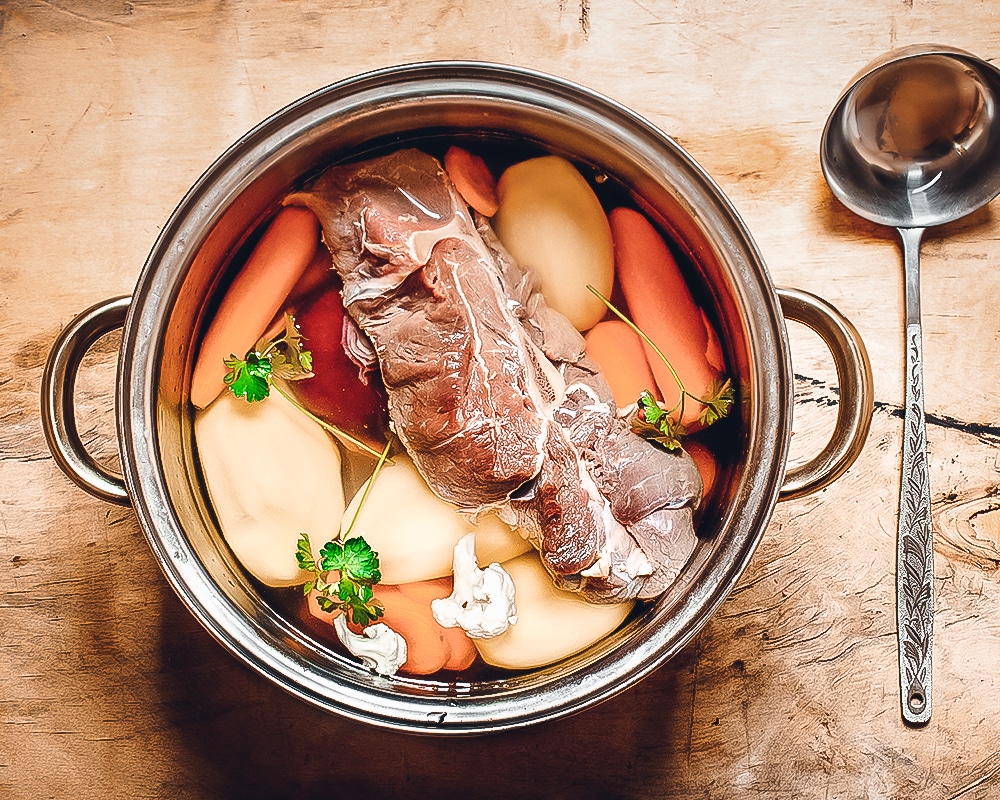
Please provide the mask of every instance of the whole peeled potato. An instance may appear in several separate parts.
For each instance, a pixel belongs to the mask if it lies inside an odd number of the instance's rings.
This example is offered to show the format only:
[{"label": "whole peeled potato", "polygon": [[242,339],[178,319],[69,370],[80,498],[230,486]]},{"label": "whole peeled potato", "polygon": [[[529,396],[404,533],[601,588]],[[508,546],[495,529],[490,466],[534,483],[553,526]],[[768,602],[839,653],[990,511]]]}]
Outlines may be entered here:
[{"label": "whole peeled potato", "polygon": [[329,434],[276,391],[263,401],[250,403],[225,392],[195,418],[195,438],[206,484],[225,540],[244,567],[267,586],[286,586],[304,583],[309,575],[299,569],[295,556],[299,534],[308,532],[314,551],[336,536],[344,509],[340,452]]},{"label": "whole peeled potato", "polygon": [[614,604],[593,604],[572,593],[556,588],[535,552],[527,552],[502,565],[514,582],[517,622],[500,635],[489,639],[475,639],[474,643],[485,661],[491,665],[511,669],[527,669],[546,665],[578,652],[611,633],[624,621],[634,604],[630,602]]},{"label": "whole peeled potato", "polygon": [[549,306],[565,315],[579,331],[588,330],[605,315],[606,309],[600,299],[587,289],[588,283],[606,297],[610,297],[614,278],[614,254],[609,222],[593,190],[573,164],[560,156],[544,156],[516,163],[505,170],[497,185],[499,208],[492,222],[500,241],[517,262],[533,270],[540,279],[541,291]]},{"label": "whole peeled potato", "polygon": [[[455,507],[439,498],[432,492],[407,454],[392,456],[392,462],[384,465],[377,475],[351,528],[350,536],[362,536],[378,555],[383,584],[400,584],[429,580],[451,575],[456,542],[479,527],[462,516]],[[530,546],[493,515],[487,515],[481,523],[484,540],[484,556],[493,560],[508,558]],[[366,483],[350,502],[343,516],[343,528],[349,527],[364,494]]]},{"label": "whole peeled potato", "polygon": [[493,511],[481,514],[474,527],[470,528],[475,534],[475,553],[479,567],[484,568],[492,563],[502,563],[533,549],[531,544],[520,535],[519,531],[507,525]]}]

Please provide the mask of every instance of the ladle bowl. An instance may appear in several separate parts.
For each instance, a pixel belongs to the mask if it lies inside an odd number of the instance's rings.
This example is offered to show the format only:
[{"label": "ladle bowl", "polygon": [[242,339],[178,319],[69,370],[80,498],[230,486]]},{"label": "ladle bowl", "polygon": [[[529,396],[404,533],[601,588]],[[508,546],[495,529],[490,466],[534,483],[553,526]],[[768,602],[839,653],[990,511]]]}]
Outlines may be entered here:
[{"label": "ladle bowl", "polygon": [[1000,70],[969,53],[936,45],[921,45],[895,50],[873,62],[854,78],[833,109],[822,137],[821,164],[826,178],[835,195],[852,211],[877,224],[906,228],[936,226],[962,218],[992,200],[1000,191],[1000,130],[996,126],[997,106],[1000,95]]},{"label": "ladle bowl", "polygon": [[919,247],[924,228],[958,220],[983,206],[1000,193],[1000,131],[995,124],[1000,93],[1000,69],[965,51],[938,45],[916,45],[892,51],[869,64],[853,78],[836,103],[823,132],[820,155],[823,172],[832,191],[845,206],[868,221],[899,228],[904,252],[906,327],[906,373],[904,426],[897,549],[897,627],[902,718],[909,724],[925,724],[931,717],[933,602],[933,542],[924,414],[919,279]]}]

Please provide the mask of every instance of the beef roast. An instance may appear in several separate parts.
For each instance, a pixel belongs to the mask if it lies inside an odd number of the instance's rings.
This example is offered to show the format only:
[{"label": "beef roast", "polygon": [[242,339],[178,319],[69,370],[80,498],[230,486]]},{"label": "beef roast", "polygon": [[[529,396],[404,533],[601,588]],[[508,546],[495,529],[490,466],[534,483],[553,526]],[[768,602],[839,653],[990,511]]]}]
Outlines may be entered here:
[{"label": "beef roast", "polygon": [[462,204],[458,201],[437,162],[419,151],[405,150],[375,161],[330,169],[305,194],[292,196],[288,202],[303,202],[313,208],[323,223],[323,234],[343,283],[344,305],[373,343],[388,394],[390,417],[395,431],[431,487],[445,500],[469,509],[500,502],[540,471],[548,422],[539,412],[533,373],[525,368],[526,357],[520,325],[509,312],[498,274],[486,266],[487,253]]},{"label": "beef roast", "polygon": [[285,202],[307,205],[317,213],[335,266],[343,281],[343,304],[373,345],[388,394],[391,425],[430,487],[443,499],[472,514],[491,507],[518,523],[559,585],[597,602],[658,595],[676,576],[695,546],[692,514],[701,496],[701,482],[692,460],[680,450],[670,454],[636,436],[618,416],[606,382],[585,353],[583,337],[543,300],[534,276],[511,259],[482,218],[474,220],[437,159],[413,148],[363,162],[333,167]]}]

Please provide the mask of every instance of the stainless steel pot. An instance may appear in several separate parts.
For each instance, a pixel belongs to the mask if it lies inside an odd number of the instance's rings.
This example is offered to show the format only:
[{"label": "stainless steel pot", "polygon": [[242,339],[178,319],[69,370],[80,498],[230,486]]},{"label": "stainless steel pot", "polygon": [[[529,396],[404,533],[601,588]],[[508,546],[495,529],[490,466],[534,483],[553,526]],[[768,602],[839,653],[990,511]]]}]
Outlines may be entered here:
[{"label": "stainless steel pot", "polygon": [[[84,489],[111,502],[131,503],[166,577],[189,609],[224,647],[272,681],[310,703],[351,718],[399,730],[448,734],[482,733],[523,726],[581,710],[625,689],[671,658],[701,629],[741,577],[779,498],[804,495],[832,482],[855,460],[866,438],[873,405],[871,370],[864,347],[853,326],[824,301],[800,291],[775,290],[747,229],[714,181],[669,137],[620,104],[563,80],[508,66],[450,62],[417,64],[373,72],[327,87],[286,107],[245,135],[217,160],[182,199],[154,245],[131,298],[116,298],[85,311],[65,329],[51,352],[43,380],[43,421],[54,457],[67,474]],[[317,643],[271,607],[223,543],[199,476],[188,393],[195,345],[207,309],[227,279],[226,267],[251,230],[276,209],[281,197],[323,165],[359,157],[375,148],[456,134],[523,139],[593,166],[631,189],[648,214],[669,231],[697,265],[739,389],[732,460],[702,521],[700,544],[673,588],[606,640],[554,666],[501,679],[460,684],[376,675]],[[785,327],[786,317],[813,327],[828,344],[839,373],[841,403],[834,438],[814,460],[785,475],[793,406],[793,379]],[[97,464],[82,444],[73,420],[73,382],[84,353],[103,332],[124,326],[117,383],[117,434],[124,475],[114,475]]]}]

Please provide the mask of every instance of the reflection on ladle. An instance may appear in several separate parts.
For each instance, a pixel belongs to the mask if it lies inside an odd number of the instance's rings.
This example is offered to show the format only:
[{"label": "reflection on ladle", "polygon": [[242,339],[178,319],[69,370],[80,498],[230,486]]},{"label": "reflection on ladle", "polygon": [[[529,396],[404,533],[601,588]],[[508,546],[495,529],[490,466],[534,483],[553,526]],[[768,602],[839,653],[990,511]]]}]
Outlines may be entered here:
[{"label": "reflection on ladle", "polygon": [[857,124],[856,142],[859,152],[871,156],[874,164],[882,160],[911,162],[919,165],[945,158],[953,152],[961,155],[977,129],[984,107],[982,86],[977,74],[952,59],[942,57],[886,68],[888,81],[867,83],[858,91],[854,104],[854,114]]},{"label": "reflection on ladle", "polygon": [[906,321],[906,375],[901,487],[897,548],[897,626],[902,717],[910,724],[925,724],[931,716],[933,606],[933,545],[924,417],[919,282],[919,245],[924,228],[957,220],[993,199],[1000,191],[1000,145],[995,124],[1000,86],[1000,70],[964,51],[933,45],[921,45],[893,51],[867,67],[842,94],[824,129],[821,147],[822,170],[834,194],[851,210],[870,221],[898,228],[903,242]]}]

